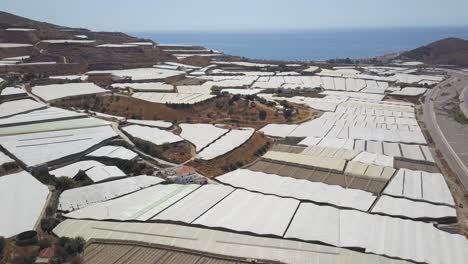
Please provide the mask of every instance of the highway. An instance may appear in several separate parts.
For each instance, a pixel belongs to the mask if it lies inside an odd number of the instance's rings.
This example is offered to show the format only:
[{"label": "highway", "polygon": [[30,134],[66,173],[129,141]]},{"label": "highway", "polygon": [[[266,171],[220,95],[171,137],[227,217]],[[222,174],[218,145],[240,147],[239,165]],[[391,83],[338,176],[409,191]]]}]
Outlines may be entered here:
[{"label": "highway", "polygon": [[423,105],[424,121],[432,138],[437,148],[442,154],[447,163],[463,185],[465,192],[468,192],[468,132],[468,125],[463,125],[458,123],[445,111],[450,102],[468,85],[468,77],[463,73],[455,71],[450,71],[450,77],[428,92]]}]

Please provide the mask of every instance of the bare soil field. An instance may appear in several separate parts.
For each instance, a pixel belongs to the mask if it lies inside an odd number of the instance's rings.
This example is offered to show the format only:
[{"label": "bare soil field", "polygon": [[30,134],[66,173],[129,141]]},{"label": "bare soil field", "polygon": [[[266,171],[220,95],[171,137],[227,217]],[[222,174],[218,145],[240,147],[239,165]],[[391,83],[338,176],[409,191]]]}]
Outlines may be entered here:
[{"label": "bare soil field", "polygon": [[198,172],[205,176],[209,177],[213,177],[221,175],[229,171],[230,168],[234,169],[234,167],[238,168],[250,163],[251,163],[259,157],[256,154],[258,150],[264,148],[264,149],[268,148],[273,144],[273,140],[271,138],[267,137],[260,133],[256,133],[242,146],[227,154],[217,158],[210,161],[202,161],[196,160],[189,163],[187,165],[194,167]]}]

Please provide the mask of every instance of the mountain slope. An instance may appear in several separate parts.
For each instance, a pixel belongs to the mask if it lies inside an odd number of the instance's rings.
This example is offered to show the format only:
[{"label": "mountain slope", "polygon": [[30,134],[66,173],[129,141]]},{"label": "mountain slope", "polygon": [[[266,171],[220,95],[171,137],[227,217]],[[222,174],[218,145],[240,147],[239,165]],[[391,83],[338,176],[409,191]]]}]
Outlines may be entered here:
[{"label": "mountain slope", "polygon": [[468,41],[463,39],[455,38],[448,38],[437,41],[425,46],[401,54],[400,58],[405,59],[421,61],[428,64],[452,65],[463,66],[468,66]]}]

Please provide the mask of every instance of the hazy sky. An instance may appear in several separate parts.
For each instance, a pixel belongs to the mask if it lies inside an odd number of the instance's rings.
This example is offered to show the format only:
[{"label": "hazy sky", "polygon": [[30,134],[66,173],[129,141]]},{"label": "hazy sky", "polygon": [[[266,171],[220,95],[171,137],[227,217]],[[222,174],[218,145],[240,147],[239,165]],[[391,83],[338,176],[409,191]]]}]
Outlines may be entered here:
[{"label": "hazy sky", "polygon": [[34,19],[72,27],[83,27],[95,30],[104,30],[134,32],[139,31],[241,31],[264,30],[290,30],[373,27],[399,27],[468,26],[468,0],[315,0],[184,0],[22,0],[0,0],[0,9],[9,12]]}]

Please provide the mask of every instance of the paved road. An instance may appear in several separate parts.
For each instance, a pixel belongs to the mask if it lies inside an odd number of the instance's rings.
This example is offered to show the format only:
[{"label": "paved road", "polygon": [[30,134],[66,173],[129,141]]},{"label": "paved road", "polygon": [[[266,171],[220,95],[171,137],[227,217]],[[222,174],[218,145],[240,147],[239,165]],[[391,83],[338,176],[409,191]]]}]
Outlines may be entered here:
[{"label": "paved road", "polygon": [[450,78],[440,84],[430,91],[427,95],[423,106],[424,110],[424,121],[433,139],[437,149],[439,149],[452,170],[456,173],[466,192],[468,192],[468,125],[464,125],[456,122],[446,108],[468,84],[468,77],[462,73],[453,71],[450,74]]}]

